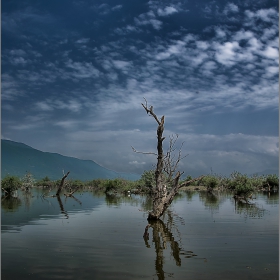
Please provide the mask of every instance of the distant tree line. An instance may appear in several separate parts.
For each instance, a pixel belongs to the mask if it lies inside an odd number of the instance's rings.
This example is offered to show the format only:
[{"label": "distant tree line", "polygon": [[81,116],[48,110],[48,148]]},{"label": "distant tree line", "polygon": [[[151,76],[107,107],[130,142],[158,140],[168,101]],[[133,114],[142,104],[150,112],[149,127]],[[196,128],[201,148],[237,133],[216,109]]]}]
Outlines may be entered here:
[{"label": "distant tree line", "polygon": [[[186,186],[185,189],[191,186],[195,186],[198,190],[201,187],[205,187],[207,191],[211,193],[215,190],[231,190],[235,196],[248,196],[257,191],[266,191],[279,190],[279,177],[276,175],[246,176],[248,175],[237,172],[233,172],[229,177],[213,174],[206,175],[201,179]],[[86,181],[67,179],[64,186],[67,191],[75,189],[84,190],[93,190],[111,194],[118,193],[122,193],[147,194],[151,193],[152,189],[155,185],[155,174],[154,170],[144,171],[144,172],[139,180],[135,181],[132,181],[120,178],[112,179],[97,179]],[[17,177],[19,176],[7,175],[1,181],[2,196],[9,196],[19,189],[26,191],[28,191],[33,187],[38,187],[51,189],[59,187],[61,180],[50,180],[48,176],[36,181],[30,173],[28,173],[22,178]],[[192,180],[192,176],[187,176],[186,181]]]}]

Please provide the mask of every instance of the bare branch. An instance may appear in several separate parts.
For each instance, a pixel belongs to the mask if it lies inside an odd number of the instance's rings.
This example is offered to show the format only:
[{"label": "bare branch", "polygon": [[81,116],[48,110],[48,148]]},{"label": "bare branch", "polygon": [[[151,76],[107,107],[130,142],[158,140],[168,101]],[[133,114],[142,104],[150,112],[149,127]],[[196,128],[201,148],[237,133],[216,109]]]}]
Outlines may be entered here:
[{"label": "bare branch", "polygon": [[167,181],[170,182],[173,180],[173,174],[176,172],[179,162],[188,155],[182,157],[181,153],[184,142],[182,142],[181,146],[178,152],[177,159],[175,160],[176,155],[173,155],[173,153],[176,149],[175,145],[178,138],[179,137],[177,133],[174,137],[174,135],[169,136],[170,141],[169,142],[169,147],[167,152],[164,158],[164,171],[167,175],[168,176]]},{"label": "bare branch", "polygon": [[197,178],[190,180],[184,182],[179,185],[179,188],[183,187],[191,183],[199,180],[203,178],[204,176],[205,178],[204,174],[203,176],[201,176]]},{"label": "bare branch", "polygon": [[147,114],[149,114],[153,116],[156,121],[157,121],[158,125],[161,125],[162,120],[162,118],[164,123],[164,115],[161,119],[161,121],[159,121],[156,115],[153,111],[153,106],[150,106],[149,110],[148,107],[147,100],[143,97],[145,101],[145,105],[142,103],[141,103],[144,109],[146,110]]},{"label": "bare branch", "polygon": [[157,157],[157,154],[152,152],[143,152],[137,151],[132,145],[131,147],[132,149],[135,153],[148,154],[156,155]]},{"label": "bare branch", "polygon": [[78,199],[76,197],[75,198],[73,194],[76,190],[68,194],[64,194],[65,196],[65,202],[68,196],[69,197],[70,197],[77,201],[81,206],[82,204],[82,202]]},{"label": "bare branch", "polygon": [[74,196],[72,195],[79,189],[77,188],[72,191],[72,188],[70,188],[70,192],[66,194],[63,194],[68,197]]},{"label": "bare branch", "polygon": [[[67,177],[68,176],[70,172],[68,171],[66,175],[65,174],[61,180],[60,184],[56,193],[56,196],[59,196],[62,188],[63,188],[64,182]],[[64,171],[63,172],[64,174]]]}]

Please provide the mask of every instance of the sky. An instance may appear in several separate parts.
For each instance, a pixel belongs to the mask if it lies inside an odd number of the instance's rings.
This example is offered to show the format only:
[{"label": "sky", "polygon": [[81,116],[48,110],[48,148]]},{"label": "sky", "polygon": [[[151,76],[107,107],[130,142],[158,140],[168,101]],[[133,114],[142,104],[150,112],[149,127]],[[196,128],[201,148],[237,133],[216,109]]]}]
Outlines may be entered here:
[{"label": "sky", "polygon": [[1,138],[24,143],[45,152],[53,152],[82,159],[90,159],[105,167],[116,171],[140,174],[155,167],[156,155],[133,153],[132,146],[138,151],[155,153],[157,142],[156,134],[157,124],[152,116],[148,116],[141,104],[147,100],[148,106],[152,105],[158,117],[165,115],[164,148],[168,148],[170,136],[178,134],[177,146],[186,157],[182,159],[178,167],[186,175],[196,176],[213,173],[227,176],[234,171],[249,174],[266,170],[278,171],[279,145],[278,115],[279,99],[279,46],[278,17],[279,3],[275,0],[191,1],[173,0],[150,1],[144,0],[112,0],[108,1],[84,0],[39,1],[35,0],[3,0],[1,11],[1,31],[2,35],[1,58]]}]

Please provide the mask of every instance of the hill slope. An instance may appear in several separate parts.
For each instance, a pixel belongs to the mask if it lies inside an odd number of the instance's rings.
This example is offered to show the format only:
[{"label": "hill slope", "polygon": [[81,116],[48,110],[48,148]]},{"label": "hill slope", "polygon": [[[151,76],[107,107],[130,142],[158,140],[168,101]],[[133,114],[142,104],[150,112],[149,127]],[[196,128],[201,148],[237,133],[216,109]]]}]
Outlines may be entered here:
[{"label": "hill slope", "polygon": [[28,172],[32,173],[35,179],[40,179],[47,176],[52,180],[60,179],[63,175],[62,171],[70,171],[69,177],[70,179],[89,180],[100,178],[112,179],[121,177],[122,178],[132,180],[136,180],[140,178],[138,174],[120,173],[107,169],[90,160],[81,160],[76,158],[64,156],[56,153],[43,152],[22,143],[1,139],[1,178],[5,177],[7,174],[14,175],[21,177],[25,175]]}]

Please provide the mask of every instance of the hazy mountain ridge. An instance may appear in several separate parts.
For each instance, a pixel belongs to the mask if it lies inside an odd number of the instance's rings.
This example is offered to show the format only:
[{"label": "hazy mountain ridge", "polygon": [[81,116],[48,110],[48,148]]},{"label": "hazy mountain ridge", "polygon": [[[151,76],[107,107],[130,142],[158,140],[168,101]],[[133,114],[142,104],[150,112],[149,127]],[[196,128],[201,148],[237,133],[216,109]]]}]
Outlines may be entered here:
[{"label": "hazy mountain ridge", "polygon": [[63,175],[63,169],[65,173],[70,170],[69,179],[90,180],[99,178],[106,179],[122,178],[132,180],[136,180],[140,178],[141,175],[125,173],[119,173],[105,168],[90,160],[83,160],[72,157],[64,156],[57,153],[43,152],[33,148],[23,143],[15,142],[14,141],[1,139],[1,178],[5,177],[7,174],[14,175],[21,177],[25,175],[28,172],[32,173],[35,179],[40,179],[48,176],[51,180],[60,179]]}]

